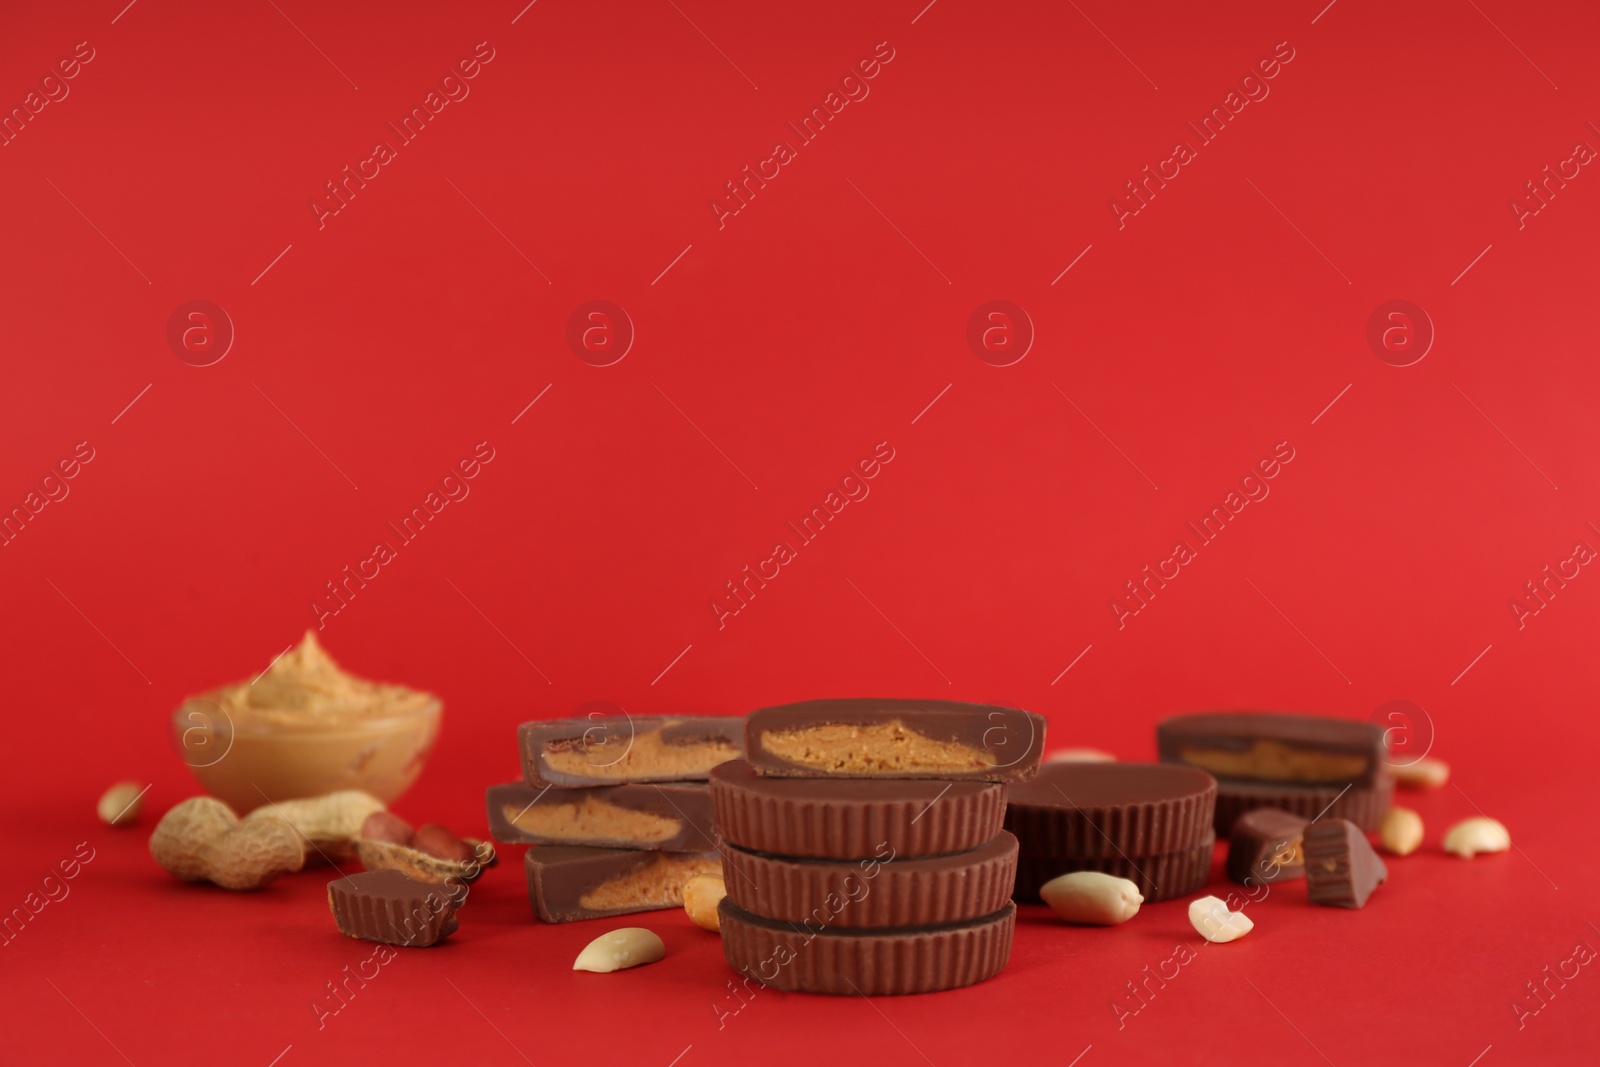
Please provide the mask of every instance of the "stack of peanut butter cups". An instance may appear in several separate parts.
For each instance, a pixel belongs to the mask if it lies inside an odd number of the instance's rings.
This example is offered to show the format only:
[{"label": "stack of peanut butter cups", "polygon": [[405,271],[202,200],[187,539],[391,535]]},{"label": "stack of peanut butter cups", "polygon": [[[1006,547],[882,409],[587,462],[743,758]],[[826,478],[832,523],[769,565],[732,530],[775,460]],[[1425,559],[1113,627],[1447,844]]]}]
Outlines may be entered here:
[{"label": "stack of peanut butter cups", "polygon": [[864,699],[815,701],[759,710],[746,718],[746,757],[714,768],[710,782],[727,894],[718,909],[725,957],[735,970],[773,988],[812,993],[871,996],[928,992],[968,985],[997,975],[1008,962],[1015,922],[1016,838],[1003,830],[1006,785],[1036,773],[1045,735],[1042,717],[1015,709],[938,701]]},{"label": "stack of peanut butter cups", "polygon": [[497,842],[531,844],[524,859],[532,909],[542,921],[555,923],[606,917],[682,906],[684,884],[697,875],[720,875],[707,775],[713,767],[742,753],[743,721],[736,717],[630,717],[614,706],[586,717],[524,723],[519,731],[524,781],[489,787],[486,798],[488,821]]},{"label": "stack of peanut butter cups", "polygon": [[1057,876],[1078,871],[1098,871],[1133,881],[1146,901],[1166,900],[1190,893],[1205,883],[1211,866],[1215,836],[1212,826],[1217,790],[1216,780],[1202,769],[1162,764],[1110,762],[1058,762],[1045,764],[1034,779],[1011,786],[1005,824],[1021,843],[1015,899],[1037,903],[1041,886]]}]

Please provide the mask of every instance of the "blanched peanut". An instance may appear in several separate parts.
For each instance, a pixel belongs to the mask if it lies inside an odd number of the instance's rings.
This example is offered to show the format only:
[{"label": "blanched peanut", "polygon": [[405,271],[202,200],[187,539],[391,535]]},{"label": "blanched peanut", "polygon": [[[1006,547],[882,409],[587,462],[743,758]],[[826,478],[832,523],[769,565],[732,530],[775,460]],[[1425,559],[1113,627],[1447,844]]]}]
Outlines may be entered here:
[{"label": "blanched peanut", "polygon": [[1095,925],[1114,925],[1125,921],[1136,915],[1144,899],[1133,881],[1100,872],[1080,871],[1064,874],[1047,882],[1040,890],[1040,896],[1058,917],[1069,923]]}]

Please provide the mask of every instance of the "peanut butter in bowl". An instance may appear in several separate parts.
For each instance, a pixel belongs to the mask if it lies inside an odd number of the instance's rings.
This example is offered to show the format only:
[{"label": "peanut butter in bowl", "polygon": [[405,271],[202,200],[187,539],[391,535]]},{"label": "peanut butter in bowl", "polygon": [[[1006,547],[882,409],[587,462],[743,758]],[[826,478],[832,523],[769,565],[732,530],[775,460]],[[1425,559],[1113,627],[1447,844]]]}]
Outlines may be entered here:
[{"label": "peanut butter in bowl", "polygon": [[188,698],[172,715],[172,740],[205,789],[242,814],[266,803],[348,789],[361,789],[391,803],[417,778],[437,735],[443,705],[434,695],[401,685],[370,681],[343,670],[323,648],[312,631],[307,631],[300,643],[279,657],[259,676]]}]

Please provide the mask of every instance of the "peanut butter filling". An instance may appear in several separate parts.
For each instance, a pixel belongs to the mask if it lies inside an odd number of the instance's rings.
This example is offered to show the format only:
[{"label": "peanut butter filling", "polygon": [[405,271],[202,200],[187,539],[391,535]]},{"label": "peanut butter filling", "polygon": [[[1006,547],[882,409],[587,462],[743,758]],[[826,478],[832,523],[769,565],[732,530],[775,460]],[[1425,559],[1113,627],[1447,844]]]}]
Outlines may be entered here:
[{"label": "peanut butter filling", "polygon": [[759,742],[767,752],[805,768],[859,774],[941,772],[979,770],[997,765],[996,756],[971,745],[932,739],[896,721],[870,725],[828,724],[762,734]]},{"label": "peanut butter filling", "polygon": [[620,877],[609,880],[580,898],[579,904],[583,909],[595,911],[652,905],[677,906],[683,904],[683,889],[686,882],[696,875],[706,874],[721,875],[721,863],[714,857],[661,853],[654,861]]},{"label": "peanut butter filling", "polygon": [[1179,757],[1185,762],[1221,777],[1294,782],[1338,781],[1359,778],[1368,771],[1369,759],[1362,755],[1293,747],[1274,740],[1261,739],[1255,742],[1249,750],[1239,751],[1229,749],[1182,746]]},{"label": "peanut butter filling", "polygon": [[1281,867],[1293,867],[1303,864],[1302,840],[1298,838],[1282,843],[1275,849],[1270,858],[1271,863]]},{"label": "peanut butter filling", "polygon": [[675,742],[663,741],[660,729],[639,733],[629,742],[619,738],[607,738],[604,744],[589,745],[582,737],[545,742],[543,758],[550,769],[559,773],[598,779],[622,779],[632,776],[670,776],[676,778],[702,777],[715,765],[739,757],[740,750],[723,738],[705,738]]},{"label": "peanut butter filling", "polygon": [[591,839],[623,840],[644,843],[654,843],[672,838],[681,830],[682,820],[653,813],[625,808],[594,797],[586,797],[574,803],[535,803],[519,811],[515,805],[502,805],[505,818],[514,826],[529,833],[557,840],[572,841]]}]

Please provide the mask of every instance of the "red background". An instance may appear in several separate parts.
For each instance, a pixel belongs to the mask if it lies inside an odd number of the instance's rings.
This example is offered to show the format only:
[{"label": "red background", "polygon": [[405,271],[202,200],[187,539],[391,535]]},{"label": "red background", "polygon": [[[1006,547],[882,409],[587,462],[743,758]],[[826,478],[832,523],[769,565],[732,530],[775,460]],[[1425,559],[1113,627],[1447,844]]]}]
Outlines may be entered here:
[{"label": "red background", "polygon": [[[83,841],[96,858],[0,952],[5,1041],[17,1062],[330,1064],[381,1053],[485,1063],[991,1062],[999,1053],[1050,1063],[1430,1063],[1591,1062],[1600,1020],[1587,968],[1519,1028],[1512,1002],[1582,941],[1597,947],[1592,649],[1600,614],[1586,569],[1522,627],[1507,602],[1580,541],[1599,547],[1593,251],[1600,201],[1587,167],[1520,229],[1510,199],[1596,133],[1595,13],[1578,4],[1432,3],[1049,5],[668,2],[321,5],[110,0],[11,10],[0,35],[0,106],[15,107],[82,40],[95,56],[0,154],[4,202],[0,504],[13,508],[82,440],[96,457],[0,554],[8,703],[0,907],[15,908]],[[483,833],[482,788],[515,775],[514,724],[608,698],[630,709],[729,712],[812,695],[896,694],[1012,701],[1049,715],[1052,739],[1149,759],[1158,716],[1201,706],[1279,706],[1363,718],[1392,698],[1420,704],[1455,783],[1418,800],[1430,838],[1360,913],[1310,908],[1294,885],[1253,906],[1254,934],[1200,955],[1119,1031],[1111,1001],[1193,935],[1178,900],[1115,930],[1074,930],[1027,909],[1006,972],[965,992],[863,1003],[766,992],[718,1028],[728,972],[715,942],[671,912],[641,918],[669,943],[663,963],[607,977],[570,972],[578,947],[615,922],[546,927],[531,921],[516,850],[480,884],[458,935],[440,950],[405,952],[319,1031],[311,1002],[370,951],[333,930],[316,873],[247,896],[173,883],[145,853],[154,816],[196,788],[165,740],[165,718],[184,695],[254,674],[314,620],[311,601],[482,440],[496,458],[321,634],[349,669],[434,690],[447,702],[442,743],[400,813]],[[1124,629],[1107,604],[1283,440],[1296,459]],[[710,603],[883,440],[896,456],[814,544],[720,630]],[[419,137],[320,230],[309,203],[482,40],[495,57]],[[895,56],[814,142],[720,229],[708,203],[884,40]],[[1108,202],[1285,40],[1295,58],[1122,230]],[[623,306],[638,334],[624,360],[595,368],[568,350],[567,316],[592,298]],[[1421,362],[1398,369],[1367,347],[1367,317],[1393,298],[1425,307],[1438,337]],[[1021,362],[996,368],[967,348],[967,317],[992,298],[1024,307],[1038,336]],[[168,316],[196,298],[225,308],[237,339],[215,366],[191,367],[167,347]],[[1436,851],[1444,827],[1478,808],[1507,822],[1519,849],[1466,864]],[[121,777],[153,783],[141,829],[115,832],[93,821],[100,790]]]}]

